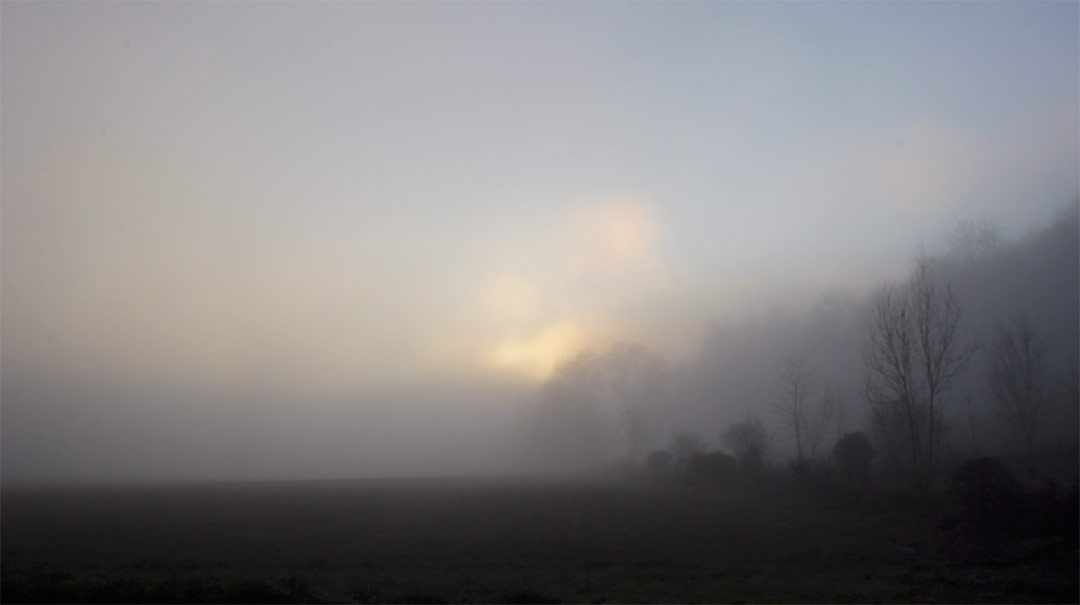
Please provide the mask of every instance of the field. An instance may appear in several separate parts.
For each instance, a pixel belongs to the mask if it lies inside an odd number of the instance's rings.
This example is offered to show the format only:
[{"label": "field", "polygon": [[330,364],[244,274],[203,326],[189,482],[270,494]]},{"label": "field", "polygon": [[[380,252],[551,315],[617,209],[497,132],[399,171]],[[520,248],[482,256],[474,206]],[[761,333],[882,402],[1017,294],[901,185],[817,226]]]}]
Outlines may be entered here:
[{"label": "field", "polygon": [[1078,580],[1076,546],[1051,540],[1015,541],[993,549],[993,556],[974,556],[939,525],[940,516],[899,502],[864,497],[859,500],[816,498],[785,484],[708,489],[637,481],[385,479],[377,480],[245,483],[166,486],[5,489],[2,495],[3,602],[589,602],[1077,602]]}]

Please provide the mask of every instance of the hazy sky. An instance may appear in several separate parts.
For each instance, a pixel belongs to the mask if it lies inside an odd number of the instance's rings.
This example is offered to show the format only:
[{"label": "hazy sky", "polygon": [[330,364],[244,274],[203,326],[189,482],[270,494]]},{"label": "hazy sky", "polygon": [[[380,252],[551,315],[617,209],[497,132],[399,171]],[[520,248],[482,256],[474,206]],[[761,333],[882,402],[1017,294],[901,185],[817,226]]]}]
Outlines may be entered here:
[{"label": "hazy sky", "polygon": [[251,402],[272,391],[287,407],[307,398],[346,401],[360,390],[384,389],[390,399],[448,381],[497,398],[491,384],[541,379],[559,356],[615,338],[637,338],[676,356],[692,354],[708,318],[735,316],[784,299],[810,300],[833,288],[855,290],[900,275],[917,243],[933,244],[958,220],[994,216],[1014,236],[1077,195],[1080,160],[1080,57],[1077,2],[849,3],[492,3],[4,2],[2,6],[2,299],[4,440],[17,431],[10,412],[41,389],[127,388],[141,394],[116,416],[129,417],[180,393],[229,393]]}]

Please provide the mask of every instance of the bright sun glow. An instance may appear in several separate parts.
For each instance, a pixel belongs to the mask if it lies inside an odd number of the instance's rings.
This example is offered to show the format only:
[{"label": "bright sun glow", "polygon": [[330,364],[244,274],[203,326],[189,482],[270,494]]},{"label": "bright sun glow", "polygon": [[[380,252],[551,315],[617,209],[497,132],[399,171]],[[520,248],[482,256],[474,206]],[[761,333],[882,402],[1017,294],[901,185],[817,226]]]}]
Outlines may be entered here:
[{"label": "bright sun glow", "polygon": [[497,368],[522,374],[536,380],[542,380],[548,377],[557,362],[574,354],[584,344],[584,337],[579,327],[570,322],[560,321],[547,326],[530,338],[510,338],[499,343],[487,358],[488,363]]},{"label": "bright sun glow", "polygon": [[[647,198],[623,195],[579,200],[552,232],[541,258],[519,263],[533,272],[521,275],[513,270],[494,275],[481,287],[477,301],[484,321],[498,337],[483,347],[482,364],[492,369],[538,380],[547,379],[556,363],[573,355],[605,331],[610,332],[614,318],[610,314],[611,307],[638,296],[654,282],[662,265],[658,256],[657,243],[661,229],[659,219]],[[597,325],[597,318],[605,318],[604,325]]]}]

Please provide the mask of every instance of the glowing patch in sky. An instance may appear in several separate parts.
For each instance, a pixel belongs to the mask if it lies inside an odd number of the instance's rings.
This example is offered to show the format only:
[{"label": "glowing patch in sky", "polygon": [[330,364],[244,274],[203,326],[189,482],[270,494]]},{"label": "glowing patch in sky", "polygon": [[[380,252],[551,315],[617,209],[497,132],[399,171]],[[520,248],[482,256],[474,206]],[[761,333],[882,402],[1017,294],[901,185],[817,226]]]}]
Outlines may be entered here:
[{"label": "glowing patch in sky", "polygon": [[584,339],[580,328],[571,322],[559,321],[546,326],[529,339],[514,338],[506,339],[497,345],[486,360],[494,367],[519,373],[538,380],[547,378],[555,364],[559,361],[572,355],[583,345]]},{"label": "glowing patch in sky", "polygon": [[577,200],[551,229],[538,229],[535,245],[500,256],[501,269],[478,286],[476,301],[482,341],[479,345],[481,366],[538,380],[547,378],[555,364],[578,353],[582,348],[598,346],[600,340],[625,337],[629,324],[624,310],[629,303],[653,295],[666,276],[666,267],[658,247],[663,225],[651,202],[643,197],[626,195]]},{"label": "glowing patch in sky", "polygon": [[579,248],[577,252],[578,260],[603,268],[622,268],[649,260],[654,253],[654,247],[658,234],[658,222],[646,201],[632,197],[616,197],[601,204],[587,206],[578,210],[573,217],[573,224]]}]

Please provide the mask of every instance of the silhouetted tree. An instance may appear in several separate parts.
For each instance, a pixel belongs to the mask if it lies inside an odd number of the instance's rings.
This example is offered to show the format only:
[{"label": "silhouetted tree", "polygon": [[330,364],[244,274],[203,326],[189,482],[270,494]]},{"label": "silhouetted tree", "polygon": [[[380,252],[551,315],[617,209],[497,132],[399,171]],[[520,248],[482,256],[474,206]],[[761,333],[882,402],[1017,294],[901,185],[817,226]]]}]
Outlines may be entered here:
[{"label": "silhouetted tree", "polygon": [[596,462],[601,454],[601,440],[602,426],[598,382],[600,375],[599,357],[590,352],[584,351],[570,359],[559,363],[541,389],[541,427],[545,447],[553,451],[553,455],[562,457],[564,462],[575,464]]},{"label": "silhouetted tree", "polygon": [[927,489],[934,473],[945,429],[943,413],[949,389],[968,363],[975,349],[962,345],[959,331],[961,310],[948,282],[941,284],[932,269],[930,259],[920,252],[908,282],[900,286],[886,285],[878,293],[868,321],[868,342],[864,353],[869,373],[866,389],[872,420],[892,463],[907,476],[913,488],[920,491]]},{"label": "silhouetted tree", "polygon": [[638,344],[628,343],[615,343],[602,359],[604,382],[618,412],[627,442],[628,454],[631,460],[638,460],[649,435],[650,427],[649,409],[659,403],[666,387],[667,366],[663,357]]},{"label": "silhouetted tree", "polygon": [[655,473],[664,473],[670,470],[674,457],[670,451],[666,450],[653,450],[648,456],[646,460],[647,469]]},{"label": "silhouetted tree", "polygon": [[810,367],[805,352],[790,352],[779,369],[777,377],[777,392],[768,403],[784,425],[790,430],[796,444],[797,464],[801,466],[807,453],[812,458],[816,458],[821,441],[842,404],[839,393],[829,385],[824,390],[818,389],[818,376]]},{"label": "silhouetted tree", "polygon": [[685,472],[692,483],[700,483],[709,479],[708,465],[704,453],[698,452],[688,457],[685,466]]},{"label": "silhouetted tree", "polygon": [[804,443],[812,411],[812,398],[816,396],[817,377],[809,368],[805,353],[801,352],[792,352],[787,357],[778,372],[778,392],[769,403],[773,410],[791,431],[796,443],[797,461],[801,463],[804,457]]},{"label": "silhouetted tree", "polygon": [[608,454],[609,437],[616,428],[611,426],[612,418],[617,419],[619,432],[623,434],[631,460],[640,461],[651,425],[650,409],[662,400],[666,382],[666,363],[662,357],[640,345],[619,343],[600,356],[586,350],[557,365],[551,377],[541,388],[543,422],[552,445],[562,449],[562,457],[596,463],[599,457]]},{"label": "silhouetted tree", "polygon": [[686,432],[679,432],[673,437],[670,449],[674,454],[675,464],[681,467],[685,467],[688,461],[692,456],[705,453],[706,445],[700,438],[693,434]]},{"label": "silhouetted tree", "polygon": [[811,458],[817,458],[820,446],[834,421],[840,413],[843,406],[843,399],[838,391],[829,384],[824,390],[808,416],[804,432],[807,449]]},{"label": "silhouetted tree", "polygon": [[960,396],[961,404],[961,413],[960,417],[962,429],[967,441],[971,456],[976,458],[981,456],[982,446],[982,441],[980,425],[980,408],[982,407],[970,393],[966,392]]},{"label": "silhouetted tree", "polygon": [[[1053,391],[1052,396],[1054,403],[1062,409],[1068,410],[1067,420],[1061,424],[1073,427],[1080,425],[1080,376],[1075,372],[1068,372],[1057,381],[1057,386]],[[1074,430],[1070,436],[1075,438],[1076,434]]]},{"label": "silhouetted tree", "polygon": [[832,453],[837,465],[845,479],[852,483],[860,483],[865,484],[869,479],[870,468],[872,459],[875,455],[875,451],[868,438],[861,432],[847,433],[839,439],[833,448]]},{"label": "silhouetted tree", "polygon": [[720,451],[709,452],[711,453],[696,452],[689,457],[686,464],[686,473],[694,483],[714,484],[721,482],[727,477],[731,476],[737,468],[738,464],[732,456]]},{"label": "silhouetted tree", "polygon": [[986,218],[979,221],[966,220],[959,222],[945,238],[948,248],[948,256],[953,262],[965,267],[988,259],[1001,250],[1003,246],[1004,239],[1000,225],[992,219]]},{"label": "silhouetted tree", "polygon": [[746,421],[732,424],[721,434],[721,439],[725,446],[732,451],[744,471],[755,472],[762,470],[764,465],[764,459],[769,447],[769,440],[768,433],[759,419],[754,418]]},{"label": "silhouetted tree", "polygon": [[705,460],[706,466],[714,481],[720,481],[729,476],[736,470],[737,464],[734,458],[726,453],[721,451],[714,451],[705,454]]},{"label": "silhouetted tree", "polygon": [[948,492],[963,528],[977,533],[992,534],[1015,529],[1021,512],[1022,489],[1013,475],[1001,461],[991,457],[982,457],[965,463],[956,468],[952,474]]},{"label": "silhouetted tree", "polygon": [[1046,398],[1043,363],[1046,346],[1044,340],[1037,335],[1023,313],[1018,313],[1009,326],[998,326],[998,333],[991,352],[988,381],[999,410],[1008,426],[1015,430],[1021,444],[1023,455],[1030,459],[1033,452],[1036,433]]}]

